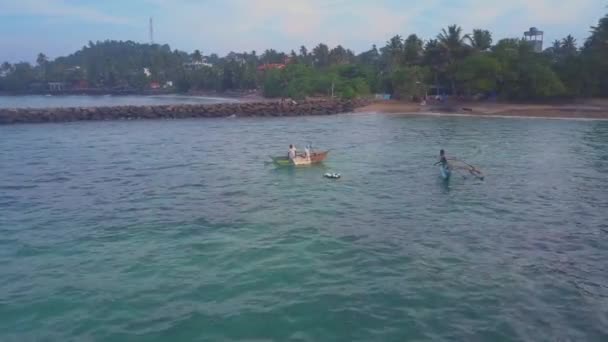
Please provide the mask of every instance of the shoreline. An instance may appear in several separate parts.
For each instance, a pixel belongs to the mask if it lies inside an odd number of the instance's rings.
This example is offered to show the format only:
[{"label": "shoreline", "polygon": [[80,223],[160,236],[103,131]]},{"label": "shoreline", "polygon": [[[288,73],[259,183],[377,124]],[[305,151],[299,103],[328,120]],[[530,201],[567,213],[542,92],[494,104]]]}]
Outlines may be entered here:
[{"label": "shoreline", "polygon": [[579,103],[557,104],[533,104],[499,103],[469,102],[433,103],[423,106],[417,103],[394,101],[375,102],[367,106],[357,108],[354,112],[359,113],[369,112],[386,114],[415,115],[458,116],[481,117],[510,118],[510,117],[531,118],[574,119],[608,120],[608,100],[598,99],[584,101]]}]

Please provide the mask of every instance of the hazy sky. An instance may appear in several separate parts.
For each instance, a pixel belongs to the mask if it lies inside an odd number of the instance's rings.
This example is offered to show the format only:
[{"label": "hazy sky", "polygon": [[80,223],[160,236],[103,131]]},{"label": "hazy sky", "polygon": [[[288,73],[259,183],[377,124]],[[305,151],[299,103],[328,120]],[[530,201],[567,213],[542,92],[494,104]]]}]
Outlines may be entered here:
[{"label": "hazy sky", "polygon": [[495,40],[507,37],[521,37],[524,31],[533,25],[545,31],[547,42],[572,34],[581,44],[587,36],[591,25],[595,25],[600,17],[608,12],[607,0],[406,0],[156,0],[0,0],[0,61],[33,61],[37,52],[43,52],[52,58],[70,53],[80,48],[89,41],[110,39],[148,42],[148,17],[154,17],[155,40],[189,52],[199,48],[205,55],[214,52],[222,55],[230,51],[262,51],[267,48],[289,51],[305,44],[310,48],[322,41],[332,46],[339,44],[359,52],[366,50],[373,44],[382,45],[394,34],[405,36],[414,32],[426,40],[436,36],[440,29],[450,24],[460,24],[467,33],[474,28],[485,28],[493,32]]}]

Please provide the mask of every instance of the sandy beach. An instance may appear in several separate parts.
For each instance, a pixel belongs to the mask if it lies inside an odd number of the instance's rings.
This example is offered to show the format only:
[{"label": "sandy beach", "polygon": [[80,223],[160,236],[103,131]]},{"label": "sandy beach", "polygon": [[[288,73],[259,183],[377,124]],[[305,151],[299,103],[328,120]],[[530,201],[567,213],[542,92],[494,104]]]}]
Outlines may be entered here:
[{"label": "sandy beach", "polygon": [[463,102],[441,103],[430,103],[424,106],[416,103],[396,101],[386,101],[376,102],[364,107],[358,108],[355,112],[372,112],[396,114],[412,114],[421,115],[430,113],[448,115],[470,115],[491,117],[493,116],[502,117],[506,116],[523,117],[562,118],[593,119],[604,119],[608,120],[608,100],[600,99],[591,99],[589,100],[579,101],[570,103],[550,104],[524,104],[492,102]]}]

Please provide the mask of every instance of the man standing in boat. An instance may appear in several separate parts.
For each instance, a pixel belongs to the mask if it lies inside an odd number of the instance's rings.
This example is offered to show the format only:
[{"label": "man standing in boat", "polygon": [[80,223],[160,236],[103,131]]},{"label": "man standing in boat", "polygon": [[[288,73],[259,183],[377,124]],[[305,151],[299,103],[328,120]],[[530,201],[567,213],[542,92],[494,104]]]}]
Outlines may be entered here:
[{"label": "man standing in boat", "polygon": [[290,160],[294,160],[295,159],[297,155],[297,151],[295,146],[292,144],[290,144],[288,153],[288,157]]},{"label": "man standing in boat", "polygon": [[447,159],[445,155],[445,151],[442,149],[441,148],[439,158],[439,162],[435,164],[441,164],[442,166],[447,168],[448,167],[448,163]]}]

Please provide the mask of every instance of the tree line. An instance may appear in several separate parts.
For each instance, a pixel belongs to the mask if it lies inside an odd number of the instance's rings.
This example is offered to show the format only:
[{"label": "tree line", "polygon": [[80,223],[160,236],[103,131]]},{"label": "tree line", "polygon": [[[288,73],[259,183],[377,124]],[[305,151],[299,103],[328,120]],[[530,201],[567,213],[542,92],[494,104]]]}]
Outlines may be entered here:
[{"label": "tree line", "polygon": [[510,100],[530,100],[551,98],[608,96],[608,14],[591,28],[591,34],[581,45],[570,35],[554,42],[542,52],[535,52],[531,43],[521,39],[503,39],[494,43],[492,35],[488,30],[476,29],[467,34],[457,25],[448,26],[433,39],[424,41],[414,33],[404,38],[396,34],[381,49],[374,46],[359,54],[341,46],[331,48],[323,42],[309,51],[304,45],[296,52],[285,53],[270,49],[258,55],[255,51],[239,53],[232,52],[222,58],[214,54],[206,56],[199,50],[191,53],[171,49],[169,45],[143,44],[116,41],[92,42],[73,54],[50,61],[44,54],[39,54],[35,66],[25,62],[13,64],[5,62],[0,67],[0,92],[24,92],[44,86],[45,82],[61,82],[69,84],[86,81],[88,88],[145,90],[153,83],[170,86],[181,92],[196,90],[211,90],[220,92],[236,90],[260,90],[266,97],[290,97],[296,99],[312,96],[336,96],[349,98],[377,93],[386,93],[402,99],[415,99],[430,94],[442,94],[475,98],[495,97]]}]

